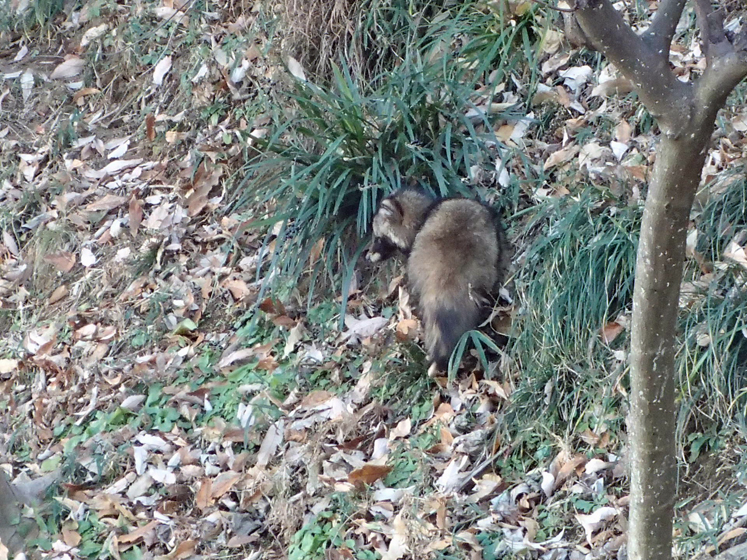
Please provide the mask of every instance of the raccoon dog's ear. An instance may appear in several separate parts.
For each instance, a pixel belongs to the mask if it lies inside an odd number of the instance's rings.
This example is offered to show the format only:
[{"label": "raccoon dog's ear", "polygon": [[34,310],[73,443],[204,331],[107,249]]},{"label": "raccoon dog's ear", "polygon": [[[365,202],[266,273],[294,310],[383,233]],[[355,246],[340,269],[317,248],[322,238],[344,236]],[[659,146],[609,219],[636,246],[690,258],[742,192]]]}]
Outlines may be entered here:
[{"label": "raccoon dog's ear", "polygon": [[381,204],[380,211],[384,217],[390,218],[401,214],[402,210],[400,204],[396,200],[389,198],[383,200]]}]

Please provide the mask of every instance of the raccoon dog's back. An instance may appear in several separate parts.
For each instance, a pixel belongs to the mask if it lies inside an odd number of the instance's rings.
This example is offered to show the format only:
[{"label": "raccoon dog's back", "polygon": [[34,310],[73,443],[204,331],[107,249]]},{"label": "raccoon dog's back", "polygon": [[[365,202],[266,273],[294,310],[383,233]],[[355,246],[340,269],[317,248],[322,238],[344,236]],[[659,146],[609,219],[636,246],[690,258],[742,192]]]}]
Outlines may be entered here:
[{"label": "raccoon dog's back", "polygon": [[446,371],[450,356],[460,337],[467,331],[477,327],[482,318],[487,298],[503,280],[506,246],[497,214],[490,208],[474,200],[456,198],[439,200],[430,208],[420,229],[415,237],[407,263],[408,279],[413,294],[416,298],[425,330],[425,342],[428,355],[438,369]]}]

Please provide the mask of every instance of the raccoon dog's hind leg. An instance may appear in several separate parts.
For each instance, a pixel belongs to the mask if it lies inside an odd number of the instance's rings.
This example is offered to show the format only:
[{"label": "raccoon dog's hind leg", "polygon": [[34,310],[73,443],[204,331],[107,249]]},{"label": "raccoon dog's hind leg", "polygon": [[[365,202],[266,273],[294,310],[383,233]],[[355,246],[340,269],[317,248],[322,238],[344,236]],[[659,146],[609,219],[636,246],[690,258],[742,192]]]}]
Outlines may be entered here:
[{"label": "raccoon dog's hind leg", "polygon": [[432,377],[439,371],[447,372],[451,355],[459,340],[464,333],[476,327],[479,322],[481,314],[481,309],[477,302],[473,300],[467,291],[454,294],[441,294],[437,297],[423,299],[420,303],[422,317],[425,330],[425,344],[429,360],[432,362],[428,370],[428,375]]}]

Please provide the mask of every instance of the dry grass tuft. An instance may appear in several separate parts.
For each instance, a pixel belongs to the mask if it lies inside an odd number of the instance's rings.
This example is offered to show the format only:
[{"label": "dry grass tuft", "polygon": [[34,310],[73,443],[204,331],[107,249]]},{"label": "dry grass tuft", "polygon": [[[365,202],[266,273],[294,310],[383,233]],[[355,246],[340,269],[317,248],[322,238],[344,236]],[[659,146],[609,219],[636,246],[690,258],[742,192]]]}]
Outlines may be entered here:
[{"label": "dry grass tuft", "polygon": [[282,19],[284,32],[283,51],[297,59],[308,73],[318,77],[325,77],[331,75],[332,63],[337,62],[342,58],[346,59],[352,68],[361,66],[362,61],[348,51],[348,45],[354,44],[355,24],[356,19],[354,15],[358,10],[360,2],[356,0],[275,0],[272,4],[272,11]]}]

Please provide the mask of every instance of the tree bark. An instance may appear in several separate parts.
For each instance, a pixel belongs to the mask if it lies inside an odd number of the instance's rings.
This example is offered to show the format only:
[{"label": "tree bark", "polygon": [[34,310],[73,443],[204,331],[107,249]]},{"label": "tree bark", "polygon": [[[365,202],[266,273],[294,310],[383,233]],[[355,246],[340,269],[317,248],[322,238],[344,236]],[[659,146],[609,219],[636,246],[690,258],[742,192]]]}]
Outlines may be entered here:
[{"label": "tree bark", "polygon": [[709,123],[681,135],[676,139],[662,138],[658,149],[643,215],[636,265],[631,342],[631,385],[628,427],[631,455],[630,465],[631,493],[628,553],[631,560],[671,558],[673,512],[677,474],[675,439],[675,391],[674,346],[680,282],[682,278],[686,236],[691,206],[698,185],[714,119]]}]

